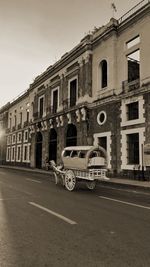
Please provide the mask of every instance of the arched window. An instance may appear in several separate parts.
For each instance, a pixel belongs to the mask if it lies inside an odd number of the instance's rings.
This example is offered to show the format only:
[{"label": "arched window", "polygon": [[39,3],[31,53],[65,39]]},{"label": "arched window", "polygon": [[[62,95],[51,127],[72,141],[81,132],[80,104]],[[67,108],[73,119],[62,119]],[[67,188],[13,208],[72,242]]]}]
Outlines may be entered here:
[{"label": "arched window", "polygon": [[107,78],[108,80],[107,73],[107,61],[106,60],[102,60],[100,64],[101,72],[101,88],[103,88],[107,87]]}]

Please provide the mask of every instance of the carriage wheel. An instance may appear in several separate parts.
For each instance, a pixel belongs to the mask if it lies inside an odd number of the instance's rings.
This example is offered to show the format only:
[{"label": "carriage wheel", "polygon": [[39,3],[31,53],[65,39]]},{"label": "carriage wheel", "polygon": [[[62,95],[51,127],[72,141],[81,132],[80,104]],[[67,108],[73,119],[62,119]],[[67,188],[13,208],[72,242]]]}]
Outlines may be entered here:
[{"label": "carriage wheel", "polygon": [[90,181],[86,182],[86,185],[88,189],[93,190],[94,189],[96,185],[96,181]]},{"label": "carriage wheel", "polygon": [[71,170],[67,170],[65,176],[65,186],[67,190],[72,191],[75,189],[76,185],[76,178],[74,172]]}]

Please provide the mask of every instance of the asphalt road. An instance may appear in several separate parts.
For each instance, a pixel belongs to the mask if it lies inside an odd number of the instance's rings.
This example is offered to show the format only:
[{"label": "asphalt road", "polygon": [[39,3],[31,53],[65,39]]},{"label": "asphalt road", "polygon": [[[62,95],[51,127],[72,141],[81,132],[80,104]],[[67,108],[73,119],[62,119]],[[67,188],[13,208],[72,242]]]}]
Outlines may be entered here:
[{"label": "asphalt road", "polygon": [[128,266],[135,267],[150,267],[150,194],[128,190],[118,189],[102,186],[98,186],[94,191],[90,191],[83,186],[76,191],[72,192],[67,191],[60,185],[55,185],[52,178],[45,175],[31,173],[4,169],[0,169],[0,267],[61,267],[124,267]]}]

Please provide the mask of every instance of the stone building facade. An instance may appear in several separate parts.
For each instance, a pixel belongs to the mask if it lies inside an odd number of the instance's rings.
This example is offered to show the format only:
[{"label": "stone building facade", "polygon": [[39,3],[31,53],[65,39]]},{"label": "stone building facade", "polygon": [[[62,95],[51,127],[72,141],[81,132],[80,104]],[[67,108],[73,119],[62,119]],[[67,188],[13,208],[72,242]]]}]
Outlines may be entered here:
[{"label": "stone building facade", "polygon": [[[135,169],[149,169],[150,163],[149,157],[150,127],[149,109],[150,103],[150,59],[149,55],[150,41],[150,36],[148,35],[150,22],[150,5],[149,1],[143,1],[118,20],[112,18],[108,24],[97,29],[83,38],[79,44],[69,52],[62,56],[60,60],[53,65],[48,67],[42,74],[37,77],[26,92],[7,106],[8,122],[6,133],[6,153],[5,164],[23,165],[32,167],[45,168],[45,159],[54,160],[59,164],[61,160],[61,151],[65,146],[76,145],[94,145],[99,144],[107,150],[108,158],[108,168],[111,175],[129,175],[133,174]],[[2,114],[3,109],[1,109],[0,114]]]}]

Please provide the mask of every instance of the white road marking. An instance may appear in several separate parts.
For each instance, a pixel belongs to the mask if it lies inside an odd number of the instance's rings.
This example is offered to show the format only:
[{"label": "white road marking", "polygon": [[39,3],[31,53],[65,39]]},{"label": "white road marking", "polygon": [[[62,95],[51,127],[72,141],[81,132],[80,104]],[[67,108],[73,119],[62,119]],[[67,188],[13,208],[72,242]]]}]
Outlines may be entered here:
[{"label": "white road marking", "polygon": [[43,183],[41,181],[28,178],[25,179],[28,181],[30,181],[38,183]]},{"label": "white road marking", "polygon": [[28,203],[36,207],[49,213],[59,218],[72,225],[77,224],[76,222],[69,219],[70,218],[65,217],[62,215],[55,212],[40,205],[33,202],[30,202]]},{"label": "white road marking", "polygon": [[117,202],[128,205],[137,207],[147,209],[149,209],[150,211],[150,207],[136,204],[128,202],[122,201],[116,199],[104,197],[103,196],[99,196],[99,198],[100,198],[112,201]]}]

